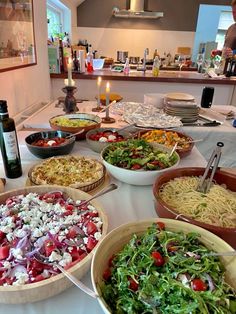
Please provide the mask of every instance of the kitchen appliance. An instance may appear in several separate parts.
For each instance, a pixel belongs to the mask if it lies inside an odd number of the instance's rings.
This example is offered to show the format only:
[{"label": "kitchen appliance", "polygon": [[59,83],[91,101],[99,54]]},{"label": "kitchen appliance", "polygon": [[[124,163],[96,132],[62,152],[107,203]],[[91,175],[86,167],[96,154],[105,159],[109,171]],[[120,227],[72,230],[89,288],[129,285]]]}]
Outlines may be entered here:
[{"label": "kitchen appliance", "polygon": [[129,57],[129,63],[132,64],[138,64],[140,60],[140,57],[131,57],[133,56]]},{"label": "kitchen appliance", "polygon": [[130,0],[130,4],[129,9],[121,9],[121,11],[118,7],[114,7],[112,12],[114,17],[123,18],[137,18],[156,19],[164,16],[163,12],[154,12],[149,10],[145,10],[144,0]]},{"label": "kitchen appliance", "polygon": [[117,61],[122,62],[120,63],[125,63],[126,59],[127,57],[128,59],[128,51],[117,51]]}]

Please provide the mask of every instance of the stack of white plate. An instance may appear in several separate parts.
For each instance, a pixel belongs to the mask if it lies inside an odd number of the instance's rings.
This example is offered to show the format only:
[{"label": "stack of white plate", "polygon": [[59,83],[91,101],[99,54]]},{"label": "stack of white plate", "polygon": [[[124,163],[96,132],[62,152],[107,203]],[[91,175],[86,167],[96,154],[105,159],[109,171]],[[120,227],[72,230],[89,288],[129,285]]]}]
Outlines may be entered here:
[{"label": "stack of white plate", "polygon": [[199,117],[199,108],[196,103],[195,100],[194,96],[190,95],[191,94],[179,93],[170,93],[165,95],[165,110],[166,114],[173,116],[176,116],[180,118],[182,122],[195,122]]}]

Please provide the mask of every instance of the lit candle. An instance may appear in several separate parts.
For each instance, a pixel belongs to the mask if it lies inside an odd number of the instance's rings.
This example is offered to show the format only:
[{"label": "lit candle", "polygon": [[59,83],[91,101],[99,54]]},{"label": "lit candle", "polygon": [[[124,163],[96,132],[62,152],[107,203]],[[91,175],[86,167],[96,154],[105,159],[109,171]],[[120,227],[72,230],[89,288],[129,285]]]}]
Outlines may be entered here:
[{"label": "lit candle", "polygon": [[106,108],[107,106],[106,113],[106,118],[109,118],[109,107],[108,107],[110,100],[110,84],[108,81],[106,84]]},{"label": "lit candle", "polygon": [[69,57],[67,65],[68,75],[68,86],[72,86],[72,61],[71,57]]},{"label": "lit candle", "polygon": [[101,86],[102,78],[99,76],[97,80],[98,93],[97,98],[97,107],[100,107],[100,92]]}]

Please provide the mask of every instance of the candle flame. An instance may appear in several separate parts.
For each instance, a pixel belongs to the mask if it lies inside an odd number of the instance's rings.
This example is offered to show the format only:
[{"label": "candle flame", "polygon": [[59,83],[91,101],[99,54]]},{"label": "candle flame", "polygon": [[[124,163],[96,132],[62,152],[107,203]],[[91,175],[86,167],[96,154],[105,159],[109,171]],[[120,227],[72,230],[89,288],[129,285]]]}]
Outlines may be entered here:
[{"label": "candle flame", "polygon": [[109,93],[110,91],[110,83],[108,81],[106,84],[106,92]]}]

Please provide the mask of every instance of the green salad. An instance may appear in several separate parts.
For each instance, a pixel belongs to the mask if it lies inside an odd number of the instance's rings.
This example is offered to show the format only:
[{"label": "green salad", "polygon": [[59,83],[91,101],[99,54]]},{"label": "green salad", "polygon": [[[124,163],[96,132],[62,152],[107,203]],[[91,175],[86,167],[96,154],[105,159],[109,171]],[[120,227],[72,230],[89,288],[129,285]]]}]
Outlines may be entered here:
[{"label": "green salad", "polygon": [[108,263],[108,267],[105,271],[103,275],[104,282],[102,286],[102,294],[104,299],[110,307],[112,313],[128,313],[132,314],[141,313],[186,314],[209,313],[213,314],[222,313],[236,313],[236,298],[235,291],[224,281],[224,267],[216,256],[205,256],[205,254],[211,252],[199,240],[199,235],[195,233],[187,233],[166,231],[163,223],[159,222],[154,224],[141,236],[134,235],[128,244],[117,254],[111,257]]},{"label": "green salad", "polygon": [[142,139],[138,139],[134,140],[130,140],[122,142],[111,144],[107,147],[102,157],[109,163],[115,166],[122,168],[134,170],[140,170],[138,169],[147,170],[158,170],[170,167],[174,165],[178,160],[178,156],[175,152],[170,158],[169,153],[153,148],[153,146]]}]

